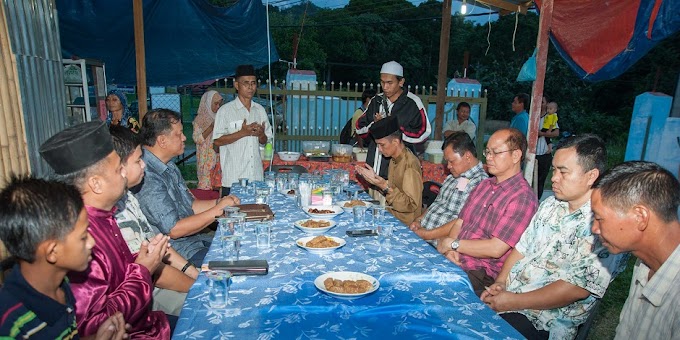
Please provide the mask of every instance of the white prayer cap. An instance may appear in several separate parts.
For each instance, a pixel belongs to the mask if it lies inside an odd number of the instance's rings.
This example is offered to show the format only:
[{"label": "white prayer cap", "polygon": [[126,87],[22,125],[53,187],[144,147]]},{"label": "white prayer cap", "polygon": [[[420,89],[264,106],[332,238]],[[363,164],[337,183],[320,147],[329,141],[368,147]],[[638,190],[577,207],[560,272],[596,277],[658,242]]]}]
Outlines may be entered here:
[{"label": "white prayer cap", "polygon": [[391,62],[384,63],[382,66],[380,73],[391,74],[396,76],[403,77],[403,68],[400,64],[395,61],[389,61]]}]

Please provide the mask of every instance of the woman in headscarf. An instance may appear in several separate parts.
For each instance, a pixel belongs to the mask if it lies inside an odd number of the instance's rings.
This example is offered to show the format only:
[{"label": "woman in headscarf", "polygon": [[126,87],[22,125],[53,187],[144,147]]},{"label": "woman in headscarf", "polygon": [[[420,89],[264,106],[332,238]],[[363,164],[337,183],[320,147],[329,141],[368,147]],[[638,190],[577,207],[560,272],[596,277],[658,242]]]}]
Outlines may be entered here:
[{"label": "woman in headscarf", "polygon": [[196,156],[197,160],[197,174],[198,182],[197,189],[212,190],[211,179],[211,173],[214,169],[219,156],[213,149],[213,145],[212,136],[216,114],[223,102],[222,96],[218,92],[210,90],[204,93],[201,99],[196,117],[193,122],[193,132],[192,136],[196,146],[197,150]]},{"label": "woman in headscarf", "polygon": [[108,126],[115,125],[119,125],[130,128],[133,132],[137,133],[139,130],[139,124],[135,118],[131,114],[127,105],[127,100],[125,95],[121,92],[117,90],[110,90],[105,100],[106,106],[108,113],[106,122]]}]

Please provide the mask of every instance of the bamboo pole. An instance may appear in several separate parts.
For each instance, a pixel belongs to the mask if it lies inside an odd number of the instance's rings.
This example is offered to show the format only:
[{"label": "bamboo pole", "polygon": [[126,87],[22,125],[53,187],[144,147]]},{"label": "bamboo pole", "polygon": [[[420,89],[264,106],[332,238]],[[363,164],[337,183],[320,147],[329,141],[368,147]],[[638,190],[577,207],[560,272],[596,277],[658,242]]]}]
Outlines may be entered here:
[{"label": "bamboo pole", "polygon": [[20,93],[18,89],[18,76],[16,68],[16,60],[12,51],[4,6],[0,6],[0,47],[2,63],[0,65],[0,119],[3,123],[0,129],[0,156],[2,173],[0,175],[0,187],[4,186],[12,174],[27,174],[30,170],[27,154],[27,144],[25,136],[25,129],[20,98]]}]

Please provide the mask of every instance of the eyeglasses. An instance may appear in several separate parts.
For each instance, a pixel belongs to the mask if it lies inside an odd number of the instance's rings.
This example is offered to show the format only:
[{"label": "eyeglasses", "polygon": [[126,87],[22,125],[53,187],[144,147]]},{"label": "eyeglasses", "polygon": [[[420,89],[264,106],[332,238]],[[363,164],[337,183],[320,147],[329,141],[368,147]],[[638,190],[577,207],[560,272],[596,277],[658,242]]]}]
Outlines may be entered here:
[{"label": "eyeglasses", "polygon": [[483,155],[488,158],[489,157],[494,157],[498,155],[506,152],[510,152],[518,149],[512,149],[501,151],[497,151],[486,149],[484,150],[483,151]]}]

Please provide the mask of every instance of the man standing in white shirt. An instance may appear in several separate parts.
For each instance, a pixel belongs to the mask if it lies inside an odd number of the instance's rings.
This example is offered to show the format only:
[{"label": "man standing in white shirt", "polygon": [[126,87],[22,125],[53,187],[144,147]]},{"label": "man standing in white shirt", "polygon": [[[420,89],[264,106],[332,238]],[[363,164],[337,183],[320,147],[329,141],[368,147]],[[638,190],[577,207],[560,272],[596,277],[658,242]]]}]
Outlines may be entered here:
[{"label": "man standing in white shirt", "polygon": [[257,83],[254,69],[252,65],[239,65],[236,70],[235,85],[238,95],[236,99],[222,106],[216,114],[213,136],[213,145],[215,149],[219,148],[222,177],[222,196],[228,195],[232,184],[240,178],[247,178],[251,180],[263,180],[263,169],[259,152],[259,145],[267,143],[267,138],[272,137],[273,132],[264,108],[259,104],[252,101],[257,89]]}]

